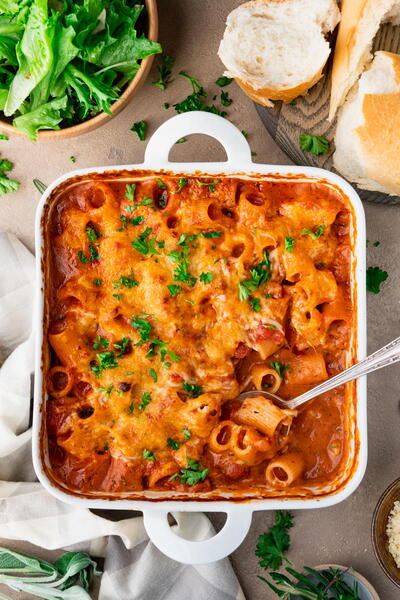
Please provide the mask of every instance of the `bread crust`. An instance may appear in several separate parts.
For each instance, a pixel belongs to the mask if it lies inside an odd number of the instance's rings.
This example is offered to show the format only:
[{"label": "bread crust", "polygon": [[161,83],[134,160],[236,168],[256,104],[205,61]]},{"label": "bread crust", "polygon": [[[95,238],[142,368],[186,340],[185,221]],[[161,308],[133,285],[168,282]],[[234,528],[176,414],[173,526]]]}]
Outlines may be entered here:
[{"label": "bread crust", "polygon": [[[382,20],[387,11],[393,6],[395,0],[342,0],[341,15],[332,69],[331,90],[330,108],[328,120],[332,121],[338,109],[343,103],[347,94],[363,70],[366,64],[372,57],[370,53],[370,46]],[[379,22],[372,33],[369,40],[370,44],[363,49],[359,63],[351,68],[352,59],[359,48],[357,48],[357,34],[365,27],[368,14],[372,13],[377,15],[381,14]]]},{"label": "bread crust", "polygon": [[[282,100],[281,101],[288,103],[306,92],[316,83],[322,78],[322,70],[319,70],[311,79],[299,85],[292,88],[284,89],[265,88],[259,89],[254,88],[251,84],[239,78],[235,78],[238,84],[249,97],[256,102],[264,106],[270,107],[274,106],[272,101]],[[283,0],[272,0],[279,2]]]},{"label": "bread crust", "polygon": [[[400,126],[400,91],[392,94],[368,94],[364,96],[362,108],[364,123],[353,131],[359,139],[365,173],[365,177],[380,184],[391,194],[400,195],[400,140],[399,136]],[[395,73],[396,81],[400,90],[400,56],[386,52],[383,53],[391,59]]]}]

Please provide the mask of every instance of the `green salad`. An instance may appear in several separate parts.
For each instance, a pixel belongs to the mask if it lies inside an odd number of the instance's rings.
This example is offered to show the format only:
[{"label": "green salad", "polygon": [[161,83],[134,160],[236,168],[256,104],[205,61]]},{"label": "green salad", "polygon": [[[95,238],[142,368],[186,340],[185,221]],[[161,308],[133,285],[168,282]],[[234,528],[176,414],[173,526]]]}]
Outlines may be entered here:
[{"label": "green salad", "polygon": [[110,107],[118,98],[123,87],[134,78],[140,66],[140,61],[150,55],[162,52],[160,44],[150,41],[141,30],[145,23],[143,1],[117,0],[65,0],[55,2],[46,0],[0,0],[0,109],[5,116],[13,118],[13,126],[34,141],[40,129],[57,129],[78,124],[102,111],[110,113]]}]

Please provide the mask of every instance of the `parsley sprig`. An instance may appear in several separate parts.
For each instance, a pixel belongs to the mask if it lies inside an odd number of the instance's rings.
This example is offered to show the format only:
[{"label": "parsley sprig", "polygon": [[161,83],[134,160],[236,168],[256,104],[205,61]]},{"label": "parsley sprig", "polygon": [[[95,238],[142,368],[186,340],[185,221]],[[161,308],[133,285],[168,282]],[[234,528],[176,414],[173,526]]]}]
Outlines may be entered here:
[{"label": "parsley sprig", "polygon": [[271,368],[275,370],[282,380],[283,376],[284,372],[290,369],[290,366],[279,361],[275,361],[270,363]]},{"label": "parsley sprig", "polygon": [[307,235],[311,237],[314,241],[320,238],[324,233],[325,229],[325,225],[321,224],[314,231],[310,231],[310,230],[305,228],[301,231],[302,235]]},{"label": "parsley sprig", "polygon": [[299,138],[300,147],[303,151],[310,152],[316,156],[323,154],[328,153],[330,149],[330,143],[325,137],[321,136],[317,136],[307,133],[302,133]]},{"label": "parsley sprig", "polygon": [[96,377],[101,377],[104,370],[118,368],[119,364],[113,351],[108,351],[106,352],[96,354],[97,359],[98,363],[96,364],[91,364],[90,367],[91,371],[95,374]]},{"label": "parsley sprig", "polygon": [[149,254],[153,255],[155,254],[159,255],[161,253],[156,249],[155,245],[157,241],[156,237],[149,238],[150,232],[151,234],[153,228],[147,227],[144,231],[131,242],[132,247],[138,252],[144,255],[148,255]]},{"label": "parsley sprig", "polygon": [[172,68],[174,64],[174,60],[171,56],[164,52],[161,57],[161,64],[157,66],[157,70],[159,73],[159,79],[152,84],[156,86],[163,90],[165,90],[167,86],[171,81]]},{"label": "parsley sprig", "polygon": [[192,111],[204,111],[213,113],[224,117],[227,115],[226,111],[220,111],[214,104],[210,105],[206,104],[207,93],[197,78],[192,77],[183,71],[181,71],[177,74],[189,80],[192,86],[192,93],[182,101],[173,105],[177,113],[179,114]]},{"label": "parsley sprig", "polygon": [[271,527],[267,533],[261,534],[258,538],[255,553],[260,559],[259,563],[262,568],[276,570],[281,566],[283,561],[289,564],[291,564],[284,554],[289,548],[290,544],[290,538],[288,530],[293,527],[293,517],[289,512],[277,511],[275,515],[275,524]]},{"label": "parsley sprig", "polygon": [[184,382],[182,386],[186,393],[187,392],[190,397],[195,398],[199,396],[203,393],[203,389],[202,386],[200,386],[194,383]]},{"label": "parsley sprig", "polygon": [[187,458],[187,468],[181,468],[179,472],[176,473],[170,477],[170,481],[172,481],[179,477],[180,482],[187,485],[192,486],[197,484],[202,481],[204,481],[207,476],[209,472],[208,468],[203,469],[203,468],[200,462],[190,458]]},{"label": "parsley sprig", "polygon": [[[271,264],[266,251],[264,251],[264,260],[250,268],[251,279],[243,280],[238,283],[239,291],[239,298],[241,301],[248,300],[250,297],[252,292],[256,291],[261,285],[269,280],[271,276]],[[253,304],[252,306],[253,310],[258,310],[253,305],[258,306],[258,303]]]}]

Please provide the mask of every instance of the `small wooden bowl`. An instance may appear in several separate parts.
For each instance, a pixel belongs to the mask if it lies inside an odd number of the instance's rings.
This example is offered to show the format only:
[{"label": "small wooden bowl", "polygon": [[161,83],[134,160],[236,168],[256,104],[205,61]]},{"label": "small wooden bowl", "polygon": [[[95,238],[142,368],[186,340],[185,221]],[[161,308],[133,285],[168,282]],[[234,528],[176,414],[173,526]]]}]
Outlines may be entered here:
[{"label": "small wooden bowl", "polygon": [[[119,97],[110,107],[111,114],[101,112],[92,118],[73,126],[58,130],[49,130],[39,131],[38,135],[38,139],[42,140],[57,139],[64,139],[77,136],[93,130],[108,121],[125,107],[144,83],[151,68],[154,58],[154,54],[142,60],[141,65],[136,75]],[[148,38],[152,41],[157,41],[158,33],[158,14],[156,0],[145,0],[149,28],[148,29]],[[0,120],[0,129],[6,133],[23,137],[26,137],[23,133],[18,131],[12,126],[11,122]]]},{"label": "small wooden bowl", "polygon": [[383,493],[378,502],[373,515],[372,524],[372,539],[375,555],[382,569],[391,581],[398,587],[400,587],[400,571],[388,549],[388,541],[386,533],[387,521],[395,501],[400,501],[400,477],[390,485]]}]

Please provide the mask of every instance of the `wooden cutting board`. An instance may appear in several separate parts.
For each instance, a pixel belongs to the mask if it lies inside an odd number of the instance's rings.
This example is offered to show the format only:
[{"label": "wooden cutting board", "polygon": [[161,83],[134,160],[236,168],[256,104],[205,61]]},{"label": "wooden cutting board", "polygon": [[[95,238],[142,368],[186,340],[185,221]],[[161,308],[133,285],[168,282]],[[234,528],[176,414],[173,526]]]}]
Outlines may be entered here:
[{"label": "wooden cutting board", "polygon": [[[266,128],[279,146],[295,164],[319,167],[335,171],[332,167],[332,156],[334,148],[333,137],[334,139],[335,124],[330,124],[327,119],[329,108],[331,59],[327,66],[325,76],[305,95],[298,98],[294,106],[278,102],[274,103],[274,108],[266,108],[256,103],[256,108]],[[373,50],[386,50],[400,54],[400,26],[383,25],[374,41]],[[331,143],[331,153],[319,156],[314,156],[310,153],[301,151],[299,144],[299,136],[305,132],[326,137]],[[362,190],[353,184],[363,200],[379,203],[390,204],[400,204],[400,196],[391,196],[378,192]]]}]

